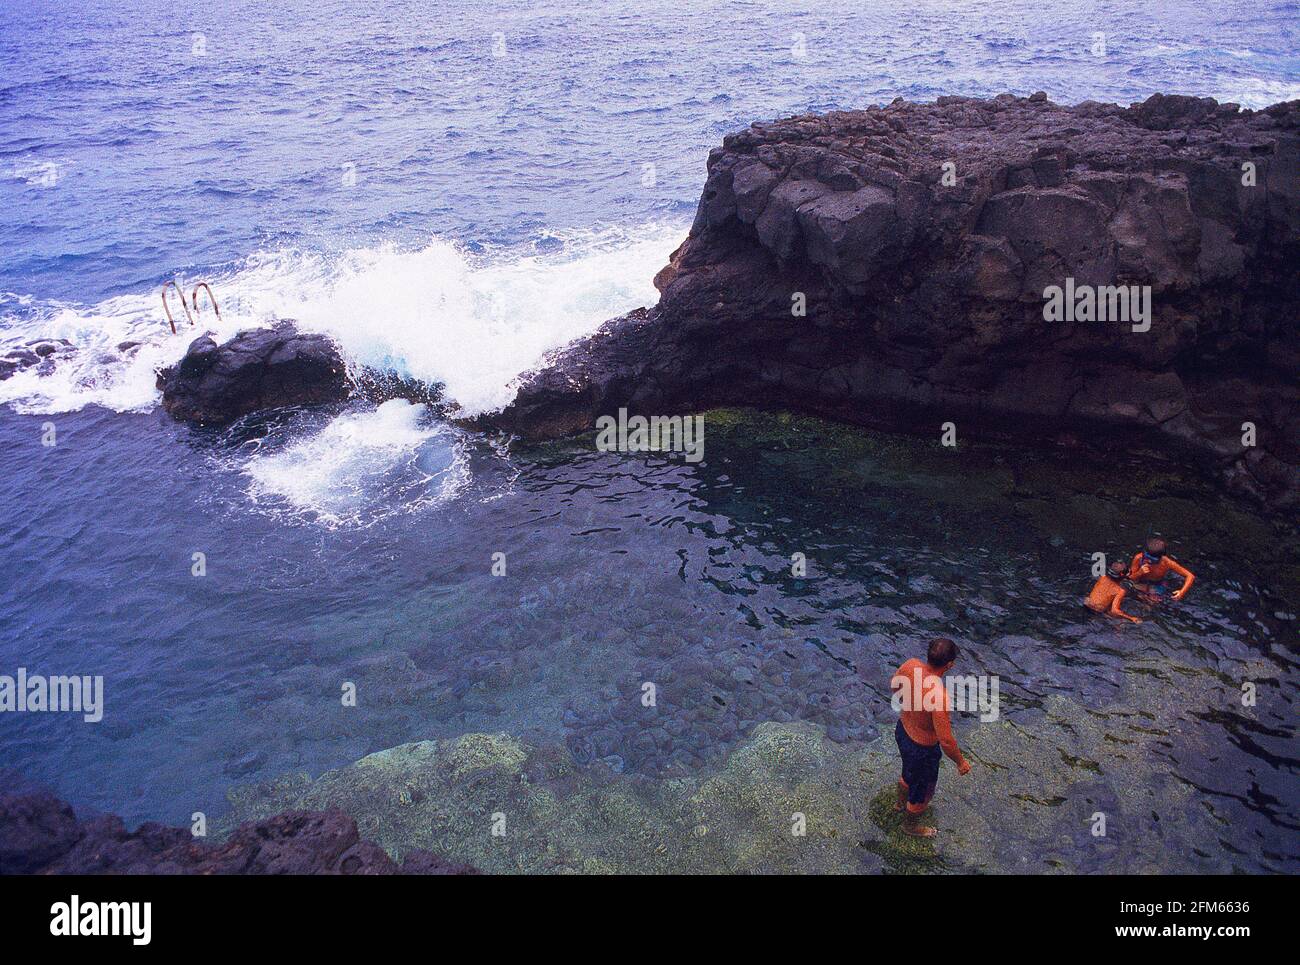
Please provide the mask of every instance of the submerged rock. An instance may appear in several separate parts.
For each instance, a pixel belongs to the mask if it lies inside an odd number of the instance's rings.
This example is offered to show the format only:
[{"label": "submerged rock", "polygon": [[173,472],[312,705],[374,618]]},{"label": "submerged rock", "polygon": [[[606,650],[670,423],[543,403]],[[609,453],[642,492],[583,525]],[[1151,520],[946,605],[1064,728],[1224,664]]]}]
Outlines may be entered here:
[{"label": "submerged rock", "polygon": [[[356,818],[365,835],[399,857],[416,848],[432,850],[491,872],[748,873],[944,872],[1209,873],[1280,871],[1284,827],[1244,852],[1222,836],[1234,804],[1201,793],[1197,763],[1213,756],[1198,733],[1177,718],[1180,711],[1240,704],[1235,684],[1157,659],[1143,661],[1114,703],[1094,707],[1056,696],[1045,698],[1040,710],[985,723],[963,714],[958,737],[976,769],[962,778],[945,762],[931,818],[942,834],[923,842],[904,834],[892,804],[899,764],[891,732],[871,742],[835,743],[815,724],[760,722],[719,764],[660,780],[617,771],[602,761],[581,766],[560,746],[530,744],[508,734],[472,734],[396,746],[317,777],[298,774],[230,791],[233,818],[254,819],[290,808],[338,808]],[[1090,830],[1098,810],[1107,814],[1107,837],[1093,837]],[[1170,765],[1170,741],[1186,747],[1189,763]],[[1252,680],[1268,677],[1270,664],[1242,665]],[[1057,743],[1060,726],[1072,736],[1068,748]]]},{"label": "submerged rock", "polygon": [[299,333],[292,321],[282,321],[271,328],[242,331],[221,345],[208,334],[195,339],[180,362],[160,372],[158,378],[165,410],[178,419],[204,424],[225,424],[252,412],[279,407],[342,401],[351,394],[352,386],[344,360],[333,341],[324,335]]},{"label": "submerged rock", "polygon": [[0,874],[465,874],[478,873],[467,865],[448,862],[426,851],[410,851],[400,867],[377,845],[361,839],[355,821],[338,811],[285,813],[241,825],[223,842],[210,844],[195,838],[185,829],[148,823],[129,833],[119,818],[110,816],[78,821],[71,806],[48,793],[0,795]]},{"label": "submerged rock", "polygon": [[[659,305],[613,320],[524,379],[515,402],[479,423],[538,440],[582,431],[623,406],[647,416],[736,404],[804,411],[880,428],[938,435],[942,422],[955,422],[960,439],[1001,438],[1046,445],[1060,440],[1194,457],[1236,492],[1277,508],[1300,501],[1300,330],[1294,325],[1300,294],[1300,100],[1253,112],[1209,99],[1157,95],[1129,108],[1091,102],[1065,108],[1040,95],[981,99],[958,97],[755,124],[710,154],[707,180],[689,236],[656,278]],[[1049,322],[1045,307],[1053,287],[1106,304],[1107,320],[1085,320],[1082,308]]]},{"label": "submerged rock", "polygon": [[35,366],[39,375],[46,375],[51,371],[55,358],[65,357],[76,352],[76,348],[68,339],[36,339],[11,349],[0,357],[0,381],[7,379],[17,372]]}]

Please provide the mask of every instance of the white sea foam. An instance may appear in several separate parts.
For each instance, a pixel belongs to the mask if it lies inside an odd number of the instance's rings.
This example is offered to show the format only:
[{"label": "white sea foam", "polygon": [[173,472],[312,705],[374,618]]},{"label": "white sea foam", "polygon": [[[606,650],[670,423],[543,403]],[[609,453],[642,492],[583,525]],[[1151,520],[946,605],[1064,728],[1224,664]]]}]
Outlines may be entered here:
[{"label": "white sea foam", "polygon": [[255,454],[243,469],[250,482],[249,492],[256,503],[273,511],[284,509],[328,525],[364,525],[395,512],[403,512],[455,498],[469,481],[466,453],[455,429],[429,418],[426,407],[395,398],[372,410],[342,413],[316,432],[298,436],[283,447]]},{"label": "white sea foam", "polygon": [[1224,78],[1221,87],[1208,91],[1206,96],[1211,96],[1222,103],[1237,103],[1243,107],[1258,110],[1283,102],[1300,98],[1300,84],[1292,82],[1246,77]]},{"label": "white sea foam", "polygon": [[[67,338],[78,351],[55,362],[54,371],[41,376],[33,367],[0,382],[0,401],[28,413],[56,413],[96,404],[119,411],[144,411],[156,405],[155,370],[179,359],[193,336],[210,327],[220,339],[280,317],[296,318],[303,329],[333,334],[353,363],[389,368],[409,377],[445,383],[447,396],[470,414],[496,409],[513,399],[512,379],[540,362],[549,351],[596,329],[604,320],[658,299],[651,280],[686,231],[684,225],[647,226],[634,232],[606,231],[562,238],[560,252],[531,256],[501,251],[475,256],[440,238],[414,251],[384,245],[331,255],[294,251],[258,252],[230,271],[211,277],[224,320],[218,325],[209,309],[192,330],[179,318],[180,334],[169,334],[157,291],[116,297],[88,307],[63,303],[27,304],[21,295],[0,296],[0,352],[32,338]],[[142,343],[124,354],[116,346],[128,340]]]}]

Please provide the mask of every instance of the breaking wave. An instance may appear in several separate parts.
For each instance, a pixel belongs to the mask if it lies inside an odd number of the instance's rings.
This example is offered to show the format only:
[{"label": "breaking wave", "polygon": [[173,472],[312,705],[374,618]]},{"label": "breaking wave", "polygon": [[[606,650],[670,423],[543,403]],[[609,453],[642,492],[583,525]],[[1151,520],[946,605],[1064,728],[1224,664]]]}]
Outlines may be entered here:
[{"label": "breaking wave", "polygon": [[[546,238],[550,250],[544,253],[497,250],[474,253],[438,237],[413,251],[386,244],[331,254],[290,250],[257,252],[232,269],[209,276],[221,307],[220,323],[208,308],[195,328],[169,333],[157,291],[110,298],[91,306],[36,301],[26,296],[0,292],[0,355],[35,339],[67,339],[75,348],[0,381],[0,401],[29,414],[57,413],[98,405],[118,411],[145,411],[157,405],[156,370],[179,359],[193,336],[209,329],[220,339],[279,318],[297,318],[301,328],[333,335],[353,364],[377,367],[445,386],[446,395],[468,415],[499,408],[514,398],[513,380],[559,346],[595,330],[605,320],[658,299],[651,280],[686,232],[684,225],[657,224],[630,231],[612,230]],[[181,279],[186,290],[201,278]]]},{"label": "breaking wave", "polygon": [[405,512],[454,499],[469,481],[467,455],[455,429],[430,419],[425,406],[394,398],[372,410],[347,412],[337,416],[317,432],[301,433],[280,448],[255,454],[243,469],[250,482],[249,494],[257,505],[272,511],[284,510],[327,526],[366,525],[395,512]]}]

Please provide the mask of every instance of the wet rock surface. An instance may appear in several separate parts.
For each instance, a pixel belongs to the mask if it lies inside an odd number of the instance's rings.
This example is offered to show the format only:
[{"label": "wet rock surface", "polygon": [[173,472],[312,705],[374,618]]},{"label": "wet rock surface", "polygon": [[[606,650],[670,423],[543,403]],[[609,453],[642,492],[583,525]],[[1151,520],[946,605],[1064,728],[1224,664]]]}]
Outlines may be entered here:
[{"label": "wet rock surface", "polygon": [[222,842],[211,844],[195,839],[188,830],[149,822],[129,833],[120,819],[109,815],[80,821],[70,805],[45,792],[0,795],[0,874],[476,874],[472,867],[447,861],[420,849],[408,852],[400,866],[378,845],[360,838],[355,821],[337,810],[285,812],[239,826]]},{"label": "wet rock surface", "polygon": [[335,343],[325,335],[300,333],[292,321],[282,321],[273,327],[243,331],[220,345],[208,334],[195,339],[180,362],[159,373],[158,384],[163,393],[163,408],[176,419],[211,425],[226,424],[252,412],[281,407],[343,401],[353,391],[345,363]]},{"label": "wet rock surface", "polygon": [[0,381],[6,380],[18,372],[33,368],[41,375],[51,372],[58,359],[74,354],[77,349],[68,339],[36,339],[10,349],[0,357]]},{"label": "wet rock surface", "polygon": [[[961,438],[1008,438],[1040,445],[1076,440],[1195,459],[1234,492],[1278,509],[1300,501],[1300,398],[1294,377],[1300,358],[1300,273],[1300,101],[1252,112],[1208,99],[1158,95],[1129,108],[1090,102],[1067,108],[1038,95],[981,99],[957,97],[757,124],[728,138],[709,157],[707,181],[690,235],[656,279],[660,303],[611,321],[526,378],[514,403],[482,423],[538,440],[578,432],[621,407],[649,415],[735,404],[794,409],[879,428],[938,435],[940,423],[954,421]],[[1045,288],[1077,286],[1150,286],[1150,329],[1138,332],[1127,320],[1045,321]],[[1254,446],[1243,443],[1244,422],[1255,426]]]}]

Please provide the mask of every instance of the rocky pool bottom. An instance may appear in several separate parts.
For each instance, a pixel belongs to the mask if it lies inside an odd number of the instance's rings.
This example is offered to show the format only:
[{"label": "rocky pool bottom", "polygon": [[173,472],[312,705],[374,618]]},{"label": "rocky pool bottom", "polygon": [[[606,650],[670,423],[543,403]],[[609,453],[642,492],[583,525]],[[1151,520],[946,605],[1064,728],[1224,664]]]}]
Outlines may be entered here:
[{"label": "rocky pool bottom", "polygon": [[[341,808],[395,858],[420,848],[493,872],[854,872],[1207,873],[1293,869],[1294,761],[1275,756],[1256,741],[1287,747],[1295,731],[1282,720],[1295,698],[1292,658],[1276,645],[1295,626],[1290,612],[1251,613],[1261,647],[1220,621],[1201,638],[1168,613],[1155,615],[1145,634],[1073,610],[1070,591],[1088,582],[1084,562],[1062,595],[1057,635],[1020,639],[1005,633],[981,647],[979,624],[1017,624],[1015,598],[973,595],[988,564],[1024,564],[982,548],[961,551],[954,506],[974,516],[1013,514],[1053,548],[1095,533],[1102,549],[1143,526],[1181,534],[1204,571],[1243,542],[1267,548],[1254,559],[1281,588],[1297,578],[1294,546],[1269,538],[1274,524],[1219,502],[1209,490],[1165,468],[1106,467],[1094,454],[1052,455],[982,449],[954,473],[953,453],[906,439],[874,436],[789,416],[720,411],[707,414],[711,444],[729,454],[742,437],[763,461],[816,488],[851,520],[853,503],[902,487],[913,493],[911,529],[931,540],[947,525],[955,557],[967,556],[971,570],[942,591],[951,606],[911,603],[897,609],[841,598],[834,625],[858,633],[817,641],[799,628],[817,622],[737,600],[737,612],[757,631],[774,615],[778,626],[703,654],[689,629],[636,647],[646,666],[599,692],[568,701],[565,744],[497,732],[402,744],[313,779],[303,772],[232,789],[225,827],[290,809]],[[958,636],[984,672],[997,673],[1012,685],[1003,717],[992,723],[964,715],[958,732],[975,769],[964,779],[946,762],[931,817],[942,834],[930,842],[905,836],[892,806],[898,763],[880,684],[899,657],[924,639],[899,629],[916,621]],[[891,581],[929,582],[896,562],[878,569]],[[647,679],[671,696],[654,708],[641,701]],[[543,461],[565,458],[580,442],[533,451]],[[1198,590],[1212,598],[1241,600],[1210,578]],[[807,594],[800,581],[768,574],[792,598]],[[1242,707],[1242,682],[1255,682],[1260,703]],[[842,565],[823,552],[815,563],[842,577]],[[825,619],[836,606],[832,594],[812,606]],[[1282,771],[1262,786],[1253,773],[1261,766]],[[1233,755],[1241,749],[1264,759],[1246,764]],[[898,593],[881,580],[877,597]],[[1021,650],[1019,665],[998,658]],[[1241,827],[1242,806],[1256,819]],[[854,549],[838,544],[832,558]]]},{"label": "rocky pool bottom", "polygon": [[[945,764],[929,819],[941,833],[928,841],[905,835],[893,806],[899,759],[890,739],[840,744],[828,740],[824,729],[808,723],[761,723],[715,767],[690,777],[661,779],[578,766],[562,748],[531,745],[507,734],[468,734],[455,739],[400,745],[313,780],[304,774],[232,791],[230,822],[267,819],[285,810],[340,808],[357,821],[360,832],[399,860],[418,848],[496,873],[1098,873],[1173,874],[1281,870],[1291,860],[1283,834],[1251,856],[1236,853],[1229,819],[1202,787],[1162,766],[1170,744],[1196,742],[1181,728],[1163,728],[1158,721],[1189,700],[1206,707],[1231,702],[1235,688],[1179,689],[1189,676],[1186,668],[1145,667],[1168,706],[1152,707],[1151,682],[1105,709],[1090,709],[1054,696],[1039,709],[1038,726],[1004,720],[964,733],[964,751],[975,767],[965,779]],[[1068,733],[1068,741],[1044,732]]]},{"label": "rocky pool bottom", "polygon": [[[108,715],[94,728],[30,714],[0,730],[5,762],[83,807],[183,825],[200,809],[222,830],[287,809],[342,809],[397,859],[416,848],[488,871],[1295,871],[1299,797],[1295,780],[1295,597],[1300,571],[1293,525],[1239,506],[1172,466],[1087,452],[1035,452],[879,435],[786,414],[708,411],[704,462],[594,451],[591,437],[506,452],[434,424],[399,433],[396,453],[377,444],[370,409],[351,404],[218,434],[192,433],[159,417],[61,417],[60,490],[35,491],[0,545],[0,567],[14,567],[3,602],[22,632],[0,635],[5,663],[109,674]],[[957,733],[976,769],[961,779],[945,763],[933,815],[942,835],[933,843],[903,838],[889,807],[897,772],[888,684],[892,670],[940,633],[964,646],[961,671],[1000,678],[1000,719],[958,715]],[[1128,553],[1154,529],[1199,576],[1191,596],[1136,626],[1119,626],[1082,608],[1094,552]],[[454,462],[463,481],[436,500],[425,491]],[[42,420],[6,417],[0,435],[16,441]],[[209,577],[190,579],[190,549],[208,548]],[[340,707],[340,681],[356,684],[358,706]],[[491,575],[495,551],[507,552],[507,576]],[[807,575],[791,572],[794,553],[807,556]],[[655,683],[656,706],[643,706],[644,684]],[[1258,700],[1244,707],[1242,684],[1253,683]],[[335,465],[322,481],[307,470]]]}]

